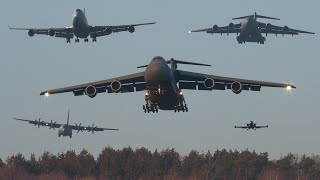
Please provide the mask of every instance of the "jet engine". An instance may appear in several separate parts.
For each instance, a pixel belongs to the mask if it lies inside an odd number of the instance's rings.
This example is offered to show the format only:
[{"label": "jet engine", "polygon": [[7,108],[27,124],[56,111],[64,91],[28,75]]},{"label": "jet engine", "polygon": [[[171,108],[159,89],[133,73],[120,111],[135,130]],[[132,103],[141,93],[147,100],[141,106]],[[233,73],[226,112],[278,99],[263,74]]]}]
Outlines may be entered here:
[{"label": "jet engine", "polygon": [[230,31],[234,30],[234,24],[233,23],[229,23],[228,28],[229,32]]},{"label": "jet engine", "polygon": [[288,26],[284,26],[282,29],[283,32],[287,32],[289,29],[289,27]]},{"label": "jet engine", "polygon": [[106,33],[106,35],[110,35],[112,33],[112,29],[108,27],[108,28],[105,29]]},{"label": "jet engine", "polygon": [[28,31],[28,35],[31,37],[34,36],[34,31],[32,29]]},{"label": "jet engine", "polygon": [[269,23],[266,24],[266,29],[269,30],[272,28],[272,25]]},{"label": "jet engine", "polygon": [[206,88],[210,88],[210,89],[214,87],[215,83],[215,81],[211,78],[206,78],[204,81],[204,85]]},{"label": "jet engine", "polygon": [[242,84],[240,82],[236,81],[231,84],[231,88],[232,92],[236,93],[234,94],[239,94],[242,90]]},{"label": "jet engine", "polygon": [[90,97],[91,98],[95,97],[97,94],[97,90],[95,86],[91,85],[89,85],[85,90],[86,95]]},{"label": "jet engine", "polygon": [[54,29],[50,29],[48,32],[48,33],[50,36],[54,36],[55,34],[55,30]]},{"label": "jet engine", "polygon": [[129,32],[131,33],[135,32],[135,27],[133,26],[129,26],[128,29]]},{"label": "jet engine", "polygon": [[114,92],[119,92],[120,91],[122,86],[121,82],[120,82],[117,80],[116,80],[112,82],[111,85],[111,90]]},{"label": "jet engine", "polygon": [[219,26],[218,25],[214,25],[212,28],[213,31],[217,31],[219,28]]}]

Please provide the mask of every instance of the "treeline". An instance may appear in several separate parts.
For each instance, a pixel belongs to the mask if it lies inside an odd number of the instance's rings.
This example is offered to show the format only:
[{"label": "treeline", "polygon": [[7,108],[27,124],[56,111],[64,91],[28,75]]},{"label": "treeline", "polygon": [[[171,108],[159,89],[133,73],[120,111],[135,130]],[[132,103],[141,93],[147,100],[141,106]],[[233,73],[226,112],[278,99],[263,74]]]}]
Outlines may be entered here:
[{"label": "treeline", "polygon": [[5,180],[44,179],[48,180],[53,179],[83,179],[87,180],[96,179],[145,179],[149,180],[154,179],[198,179],[249,180],[259,179],[260,180],[271,180],[275,179],[280,180],[295,179],[304,180],[320,179],[320,156],[313,156],[311,157],[294,155],[290,153],[278,160],[270,161],[268,157],[268,153],[259,153],[247,151],[237,151],[217,150],[212,153],[210,151],[203,153],[193,150],[187,156],[182,156],[173,149],[166,149],[159,152],[157,150],[152,152],[145,148],[141,148],[134,150],[129,147],[120,150],[116,150],[110,147],[105,147],[96,159],[85,149],[78,154],[74,150],[70,150],[65,153],[54,155],[48,152],[44,152],[38,159],[33,153],[29,158],[25,158],[22,154],[13,155],[4,161],[0,160],[0,180]]}]

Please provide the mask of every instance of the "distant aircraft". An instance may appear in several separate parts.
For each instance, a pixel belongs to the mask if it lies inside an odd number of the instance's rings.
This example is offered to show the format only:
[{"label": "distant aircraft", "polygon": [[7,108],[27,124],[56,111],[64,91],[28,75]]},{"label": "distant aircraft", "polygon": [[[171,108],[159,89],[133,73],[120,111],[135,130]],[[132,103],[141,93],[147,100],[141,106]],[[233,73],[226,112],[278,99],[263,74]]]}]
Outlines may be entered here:
[{"label": "distant aircraft", "polygon": [[[186,104],[182,89],[199,90],[220,90],[231,89],[235,94],[239,94],[243,90],[260,91],[261,86],[287,88],[287,91],[297,87],[289,84],[267,82],[233,78],[199,73],[177,70],[177,64],[184,64],[204,66],[209,66],[211,65],[183,61],[171,59],[166,62],[164,58],[157,56],[152,59],[149,65],[140,66],[137,68],[142,68],[146,67],[146,71],[119,77],[73,86],[56,89],[47,90],[40,93],[40,95],[48,96],[52,94],[71,92],[76,96],[86,95],[92,98],[96,96],[99,93],[115,93],[122,92],[122,93],[146,90],[145,99],[146,104],[143,107],[144,112],[158,112],[158,109],[165,110],[170,110],[187,112],[188,108]],[[171,69],[170,67],[166,64],[171,64]]]},{"label": "distant aircraft", "polygon": [[83,11],[79,9],[78,9],[74,11],[73,15],[72,26],[68,27],[58,28],[11,28],[9,25],[9,29],[14,30],[27,30],[30,37],[34,36],[36,34],[48,35],[54,37],[66,38],[66,42],[69,43],[71,38],[76,37],[75,42],[79,42],[79,38],[85,39],[84,40],[84,42],[88,42],[88,37],[90,36],[91,37],[93,42],[95,42],[98,40],[95,38],[102,36],[110,35],[111,33],[115,33],[123,31],[128,31],[132,34],[135,30],[136,25],[137,26],[155,24],[155,22],[150,23],[136,24],[127,25],[107,26],[93,26],[89,25],[85,15],[85,11]]},{"label": "distant aircraft", "polygon": [[284,34],[293,35],[291,36],[300,34],[298,33],[314,34],[316,33],[310,32],[305,31],[292,29],[287,26],[280,27],[280,26],[273,25],[269,23],[265,23],[257,21],[257,18],[271,19],[276,20],[281,20],[277,18],[276,18],[259,15],[256,13],[253,15],[246,16],[234,18],[231,20],[235,20],[242,19],[242,22],[235,24],[230,22],[228,26],[226,26],[220,27],[216,25],[210,28],[195,30],[189,31],[189,33],[194,32],[205,32],[213,34],[225,34],[229,35],[229,33],[236,33],[237,35],[237,40],[239,44],[241,44],[247,42],[256,42],[262,44],[266,41],[266,38],[261,35],[265,32],[266,36],[269,34],[275,34],[275,35],[279,34],[286,35]]},{"label": "distant aircraft", "polygon": [[114,130],[118,131],[119,129],[101,128],[97,126],[93,126],[95,125],[93,123],[92,126],[81,126],[81,122],[79,125],[69,125],[69,112],[68,110],[67,124],[57,124],[55,121],[54,123],[51,119],[51,122],[47,122],[41,121],[40,117],[38,120],[28,120],[24,119],[14,118],[16,120],[29,122],[30,124],[34,124],[34,126],[38,125],[38,129],[41,126],[48,126],[50,130],[51,129],[59,128],[58,134],[59,138],[61,135],[64,136],[70,136],[68,137],[72,138],[72,130],[77,130],[77,134],[79,131],[83,132],[83,130],[90,132],[92,132],[93,135],[95,130],[96,131],[113,130]]},{"label": "distant aircraft", "polygon": [[252,129],[256,130],[258,128],[268,128],[268,125],[264,126],[257,126],[255,122],[254,124],[253,121],[249,121],[251,122],[249,123],[245,126],[235,126],[235,128],[239,128],[248,129],[246,130]]}]

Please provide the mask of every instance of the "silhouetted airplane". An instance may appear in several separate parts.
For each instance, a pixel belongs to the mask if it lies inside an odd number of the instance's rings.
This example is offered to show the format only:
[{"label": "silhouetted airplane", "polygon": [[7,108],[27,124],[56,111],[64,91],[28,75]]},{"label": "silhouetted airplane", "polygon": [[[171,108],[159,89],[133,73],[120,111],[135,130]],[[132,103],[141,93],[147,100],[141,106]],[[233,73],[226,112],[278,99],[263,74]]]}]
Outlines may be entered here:
[{"label": "silhouetted airplane", "polygon": [[[287,91],[297,87],[289,84],[267,82],[250,80],[211,75],[177,70],[177,64],[185,64],[205,66],[210,66],[210,65],[176,60],[172,59],[165,61],[165,59],[159,56],[155,56],[152,60],[149,65],[140,66],[137,68],[142,68],[146,67],[146,70],[142,72],[100,81],[56,89],[47,90],[40,93],[40,95],[48,96],[52,94],[71,92],[76,96],[86,95],[92,98],[98,94],[107,92],[109,93],[142,91],[146,90],[145,97],[146,105],[143,105],[144,112],[158,112],[158,109],[180,111],[188,111],[182,89],[199,90],[220,90],[231,89],[234,93],[238,94],[243,90],[260,91],[262,86],[287,88]],[[171,69],[170,67],[166,64],[171,64]]]},{"label": "silhouetted airplane", "polygon": [[271,19],[276,20],[281,20],[277,18],[276,18],[259,15],[258,16],[256,12],[254,15],[245,16],[231,19],[233,20],[243,19],[242,22],[235,24],[230,22],[228,26],[226,26],[220,27],[216,25],[210,28],[195,30],[190,31],[189,33],[194,32],[205,32],[213,34],[225,34],[229,35],[229,33],[236,33],[237,35],[237,40],[239,44],[241,44],[247,42],[256,42],[262,44],[266,41],[266,38],[262,36],[262,33],[269,34],[276,34],[274,35],[280,34],[284,35],[285,34],[294,35],[298,35],[299,33],[316,34],[314,33],[290,28],[287,26],[280,27],[280,26],[273,25],[269,23],[264,23],[257,21],[257,18]]},{"label": "silhouetted airplane", "polygon": [[135,24],[127,25],[105,26],[93,26],[89,25],[85,15],[85,11],[83,11],[79,9],[78,9],[74,11],[73,15],[72,26],[68,27],[58,28],[11,28],[9,25],[9,29],[14,30],[28,30],[28,35],[32,37],[36,34],[48,35],[54,37],[66,38],[66,42],[69,43],[71,38],[76,37],[75,42],[79,42],[79,38],[83,38],[84,42],[88,42],[88,37],[90,36],[91,37],[93,42],[97,42],[96,38],[102,36],[111,35],[109,34],[124,31],[128,31],[132,34],[135,30],[136,25],[137,26],[155,24],[155,22],[149,23]]},{"label": "silhouetted airplane", "polygon": [[15,118],[13,119],[17,120],[29,122],[30,124],[34,124],[34,126],[38,125],[38,129],[41,126],[48,126],[50,130],[51,129],[59,128],[58,134],[59,138],[61,135],[64,136],[69,136],[71,139],[72,135],[72,130],[77,130],[77,134],[79,131],[83,132],[83,130],[94,133],[94,131],[114,130],[116,130],[118,131],[119,129],[101,128],[97,126],[93,126],[95,125],[93,123],[92,126],[81,126],[81,122],[79,125],[69,125],[69,112],[68,110],[67,124],[58,124],[55,122],[51,121],[50,123],[48,122],[41,121],[40,117],[38,120],[30,120]]},{"label": "silhouetted airplane", "polygon": [[268,128],[268,125],[264,126],[257,126],[255,122],[254,124],[253,121],[249,121],[251,122],[249,123],[245,126],[235,126],[235,128],[239,128],[248,129],[246,130],[252,129],[256,130],[258,128]]}]

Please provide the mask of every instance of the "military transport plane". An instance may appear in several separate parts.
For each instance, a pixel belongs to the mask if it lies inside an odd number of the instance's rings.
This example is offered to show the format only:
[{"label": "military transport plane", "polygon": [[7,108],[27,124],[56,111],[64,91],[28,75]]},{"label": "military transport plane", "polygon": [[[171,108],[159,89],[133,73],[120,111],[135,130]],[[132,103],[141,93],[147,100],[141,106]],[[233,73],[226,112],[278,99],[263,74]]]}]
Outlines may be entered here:
[{"label": "military transport plane", "polygon": [[258,126],[254,123],[252,122],[254,121],[250,121],[250,123],[249,123],[245,126],[235,126],[235,128],[239,128],[248,129],[246,130],[252,129],[256,130],[258,128],[268,128],[268,125],[264,126]]},{"label": "military transport plane", "polygon": [[9,25],[9,29],[14,30],[27,30],[30,37],[34,36],[36,34],[48,35],[54,37],[66,38],[66,42],[69,43],[71,38],[76,37],[75,42],[79,42],[79,38],[85,39],[84,40],[84,42],[88,42],[88,37],[90,36],[91,37],[93,42],[97,41],[97,37],[109,35],[113,33],[124,31],[128,31],[132,34],[135,30],[136,25],[137,26],[155,24],[155,22],[150,23],[136,24],[127,25],[107,26],[93,26],[89,25],[85,15],[85,11],[83,11],[79,9],[78,9],[74,11],[73,15],[72,26],[68,27],[58,28],[11,28]]},{"label": "military transport plane", "polygon": [[242,22],[235,24],[230,22],[228,26],[226,26],[220,27],[216,25],[210,28],[195,30],[189,31],[189,33],[194,32],[205,32],[213,34],[225,34],[229,35],[229,33],[236,33],[237,35],[237,40],[239,44],[241,44],[247,42],[256,42],[262,44],[266,41],[266,38],[262,36],[264,32],[266,36],[269,34],[275,34],[275,35],[279,34],[286,35],[284,34],[291,35],[298,35],[299,33],[314,34],[316,33],[310,32],[289,28],[288,26],[279,27],[281,26],[279,26],[273,25],[269,23],[265,23],[257,21],[257,18],[271,19],[276,20],[281,20],[277,18],[276,18],[259,15],[256,13],[253,15],[246,16],[234,18],[231,20],[235,20],[242,19]]},{"label": "military transport plane", "polygon": [[50,130],[51,129],[59,128],[58,134],[59,138],[61,135],[64,136],[70,136],[68,137],[72,138],[72,130],[77,130],[77,134],[79,131],[83,132],[83,130],[90,132],[92,132],[93,135],[95,130],[96,131],[113,130],[114,130],[118,131],[119,129],[101,128],[92,124],[92,126],[81,126],[81,122],[79,125],[69,125],[69,112],[68,110],[67,124],[58,124],[55,122],[51,121],[50,123],[48,122],[41,121],[41,119],[30,120],[15,118],[13,119],[17,120],[29,122],[30,124],[34,124],[34,126],[38,125],[38,129],[41,126],[48,126]]},{"label": "military transport plane", "polygon": [[[220,90],[231,89],[234,93],[239,94],[242,90],[260,91],[261,86],[286,88],[290,90],[297,87],[289,84],[258,81],[234,78],[213,75],[177,70],[177,64],[184,64],[204,66],[209,66],[211,65],[183,61],[171,59],[167,62],[164,58],[157,56],[152,59],[149,65],[139,66],[138,68],[146,68],[146,71],[119,77],[73,86],[56,89],[47,90],[40,93],[40,95],[48,96],[52,94],[71,92],[76,96],[86,95],[92,98],[101,93],[116,93],[120,92],[124,93],[138,91],[146,91],[145,96],[145,100],[146,104],[143,107],[144,112],[158,112],[158,109],[165,110],[183,111],[184,112],[188,110],[182,90],[184,89],[197,90]],[[171,64],[171,68],[167,65],[167,64]]]}]

